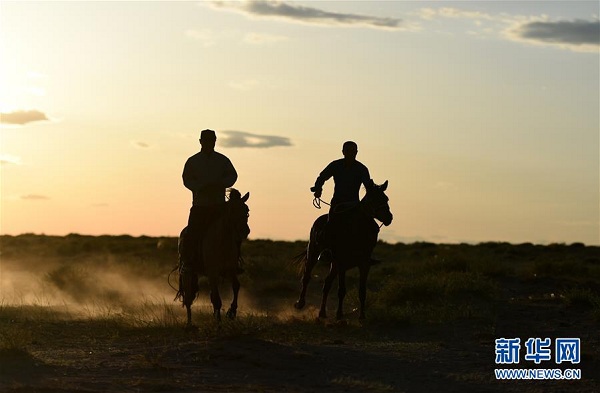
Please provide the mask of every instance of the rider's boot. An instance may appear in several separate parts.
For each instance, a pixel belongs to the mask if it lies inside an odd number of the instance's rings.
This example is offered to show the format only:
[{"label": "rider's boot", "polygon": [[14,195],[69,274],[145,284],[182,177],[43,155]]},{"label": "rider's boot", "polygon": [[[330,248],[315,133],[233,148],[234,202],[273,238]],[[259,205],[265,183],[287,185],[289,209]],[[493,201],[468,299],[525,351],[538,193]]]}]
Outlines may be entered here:
[{"label": "rider's boot", "polygon": [[331,247],[333,242],[332,237],[332,225],[331,221],[328,221],[323,228],[318,238],[317,246],[322,249],[318,256],[317,260],[321,262],[325,262],[329,263],[333,261],[333,253]]}]

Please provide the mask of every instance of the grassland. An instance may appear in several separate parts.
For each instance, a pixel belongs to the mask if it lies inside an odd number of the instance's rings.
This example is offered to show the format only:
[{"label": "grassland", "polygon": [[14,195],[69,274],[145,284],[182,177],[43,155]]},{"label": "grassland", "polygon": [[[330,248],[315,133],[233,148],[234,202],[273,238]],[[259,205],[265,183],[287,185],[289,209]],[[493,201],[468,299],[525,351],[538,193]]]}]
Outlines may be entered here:
[{"label": "grassland", "polygon": [[[599,392],[600,385],[600,248],[575,244],[546,245],[495,243],[469,244],[377,244],[375,255],[384,261],[372,269],[368,284],[367,322],[357,322],[357,271],[349,274],[345,321],[318,320],[316,308],[327,266],[317,266],[310,286],[307,309],[299,313],[292,306],[299,292],[299,268],[290,261],[305,248],[306,242],[247,241],[242,247],[245,260],[238,320],[217,324],[212,317],[205,283],[201,281],[202,292],[194,307],[194,322],[200,329],[192,334],[184,331],[185,314],[167,280],[177,261],[176,238],[71,235],[60,237],[27,234],[0,237],[0,391],[5,392],[118,392],[193,392],[197,391],[268,392],[372,391],[377,392],[465,391],[482,392]],[[582,379],[577,381],[495,381],[495,338],[576,337],[581,338],[581,361]],[[520,368],[568,368],[554,363],[539,366],[521,361]],[[231,292],[223,282],[222,294],[226,308]],[[330,298],[331,312],[337,303],[334,289]],[[176,285],[174,273],[169,282]]]}]

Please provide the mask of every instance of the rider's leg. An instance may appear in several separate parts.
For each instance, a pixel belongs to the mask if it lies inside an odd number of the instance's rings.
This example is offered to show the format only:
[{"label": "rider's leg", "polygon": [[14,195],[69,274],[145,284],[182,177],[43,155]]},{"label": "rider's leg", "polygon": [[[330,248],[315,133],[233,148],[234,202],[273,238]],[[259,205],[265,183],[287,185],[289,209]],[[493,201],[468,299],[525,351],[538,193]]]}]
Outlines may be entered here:
[{"label": "rider's leg", "polygon": [[320,233],[317,241],[317,245],[321,250],[318,257],[318,261],[331,262],[333,259],[332,244],[333,246],[333,239],[337,222],[336,216],[334,213],[334,205],[332,204],[328,215],[328,219]]},{"label": "rider's leg", "polygon": [[192,268],[196,272],[200,272],[202,267],[201,263],[199,260],[201,257],[199,249],[199,245],[202,234],[203,222],[205,218],[204,209],[199,206],[193,206],[190,211],[187,229],[183,239],[182,250],[182,259],[184,264]]}]

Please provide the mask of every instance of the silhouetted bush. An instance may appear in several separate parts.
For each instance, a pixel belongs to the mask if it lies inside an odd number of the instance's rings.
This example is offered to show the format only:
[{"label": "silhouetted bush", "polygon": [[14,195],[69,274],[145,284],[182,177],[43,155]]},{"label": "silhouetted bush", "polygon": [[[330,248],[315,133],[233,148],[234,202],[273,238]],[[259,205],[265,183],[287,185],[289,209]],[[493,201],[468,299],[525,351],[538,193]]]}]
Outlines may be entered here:
[{"label": "silhouetted bush", "polygon": [[[506,279],[535,285],[542,277],[557,283],[555,291],[565,291],[565,304],[571,305],[580,304],[587,305],[600,315],[600,306],[597,301],[600,291],[600,247],[592,247],[577,243],[569,245],[557,244],[545,246],[528,243],[513,245],[503,242],[488,242],[475,245],[463,244],[439,244],[420,242],[411,244],[378,242],[373,255],[384,262],[372,267],[368,282],[368,314],[381,321],[408,323],[416,321],[440,321],[489,315]],[[0,244],[3,260],[13,260],[34,270],[36,266],[54,266],[46,276],[46,281],[74,299],[118,300],[125,294],[110,287],[110,282],[99,282],[95,272],[122,273],[128,277],[143,278],[167,287],[166,276],[177,265],[177,237],[90,236],[71,234],[63,237],[25,234],[17,236],[0,235]],[[257,303],[282,302],[292,304],[300,288],[299,266],[292,264],[293,257],[305,251],[307,241],[288,242],[259,239],[244,242],[242,246],[245,273],[240,276],[243,290]],[[327,265],[317,263],[309,289],[309,303],[318,305],[323,280],[329,270]],[[350,310],[358,306],[358,271],[354,269],[348,272],[348,294],[346,307]]]}]

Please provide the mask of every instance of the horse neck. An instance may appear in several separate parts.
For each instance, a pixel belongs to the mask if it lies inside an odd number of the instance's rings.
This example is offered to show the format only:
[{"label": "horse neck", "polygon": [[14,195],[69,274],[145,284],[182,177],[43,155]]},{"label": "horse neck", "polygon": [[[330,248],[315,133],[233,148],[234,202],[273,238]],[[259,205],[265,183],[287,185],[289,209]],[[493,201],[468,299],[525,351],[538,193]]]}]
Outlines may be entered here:
[{"label": "horse neck", "polygon": [[205,243],[207,241],[214,247],[230,248],[234,248],[235,243],[234,234],[235,230],[230,218],[229,212],[225,212],[220,218],[215,221],[208,236],[204,239]]},{"label": "horse neck", "polygon": [[234,221],[232,210],[232,206],[228,206],[225,213],[223,217],[224,221],[223,224],[223,229],[224,235],[231,234],[234,238],[237,234],[236,231],[240,230],[245,224],[247,227],[247,221],[238,223]]},{"label": "horse neck", "polygon": [[363,202],[364,201],[360,201],[352,208],[343,212],[339,213],[333,213],[336,214],[343,215],[353,222],[361,226],[362,226],[373,218],[368,214],[368,210]]},{"label": "horse neck", "polygon": [[359,211],[360,216],[366,218],[371,219],[375,219],[374,215],[372,214],[373,210],[374,209],[370,209],[369,205],[366,194],[365,197],[362,198],[359,203]]}]

